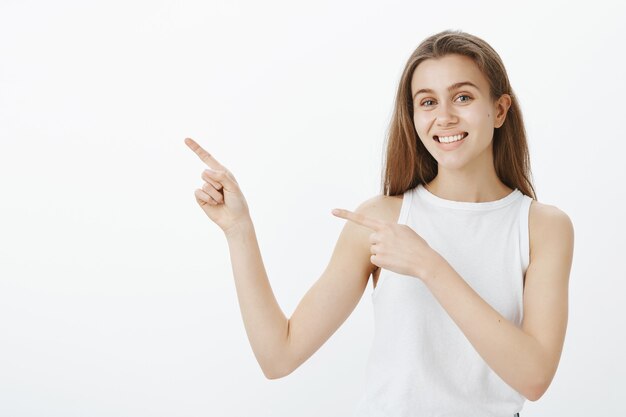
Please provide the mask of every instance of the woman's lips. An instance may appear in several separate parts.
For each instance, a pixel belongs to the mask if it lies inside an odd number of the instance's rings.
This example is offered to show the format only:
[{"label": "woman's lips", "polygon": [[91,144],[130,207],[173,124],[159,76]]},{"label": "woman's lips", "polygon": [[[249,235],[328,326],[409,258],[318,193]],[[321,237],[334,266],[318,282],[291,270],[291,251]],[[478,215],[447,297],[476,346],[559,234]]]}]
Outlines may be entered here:
[{"label": "woman's lips", "polygon": [[[460,134],[466,135],[465,136],[465,138],[468,134],[468,132],[459,132],[459,133],[448,135],[443,136],[445,137],[456,136]],[[439,141],[440,136],[438,135],[434,135],[433,138],[436,142],[443,143]]]},{"label": "woman's lips", "polygon": [[437,144],[437,145],[440,149],[445,150],[447,151],[456,149],[462,145],[465,141],[468,136],[468,132],[465,132],[465,136],[461,139],[451,143],[439,142],[438,139],[433,138]]}]

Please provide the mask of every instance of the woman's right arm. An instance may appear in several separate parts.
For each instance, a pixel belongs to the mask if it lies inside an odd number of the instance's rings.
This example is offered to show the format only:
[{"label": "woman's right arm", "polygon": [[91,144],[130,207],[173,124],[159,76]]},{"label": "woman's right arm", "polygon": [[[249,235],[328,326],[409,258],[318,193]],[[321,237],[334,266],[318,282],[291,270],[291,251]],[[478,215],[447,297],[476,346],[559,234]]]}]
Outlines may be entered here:
[{"label": "woman's right arm", "polygon": [[[274,379],[290,374],[316,352],[344,322],[358,304],[367,285],[369,277],[376,266],[371,263],[369,237],[371,230],[351,222],[346,222],[340,235],[329,263],[322,275],[303,297],[290,319],[284,315],[272,291],[262,259],[253,224],[250,220],[226,234],[229,247],[236,289],[244,325],[256,358],[267,378]],[[382,207],[380,203],[381,197],[376,197],[360,205],[355,211],[372,217],[382,217],[375,212]]]},{"label": "woman's right arm", "polygon": [[[371,263],[371,245],[369,240],[372,230],[352,222],[346,222],[339,236],[327,267],[319,278],[303,297],[289,320],[288,333],[281,365],[275,372],[276,377],[282,377],[290,374],[312,356],[336,331],[350,315],[358,304],[366,288],[370,276],[378,267]],[[385,199],[392,198],[379,195],[367,200],[353,211],[372,218],[387,220],[394,210],[392,205],[386,203]]]},{"label": "woman's right arm", "polygon": [[[304,296],[290,319],[284,315],[272,291],[262,259],[253,224],[250,218],[246,202],[233,175],[193,140],[187,139],[186,143],[210,167],[218,170],[217,174],[203,173],[202,178],[207,181],[201,190],[196,190],[196,199],[205,212],[224,232],[227,239],[240,309],[249,341],[258,362],[267,378],[273,379],[288,375],[316,352],[347,318],[357,305],[366,287],[370,275],[376,267],[370,261],[370,230],[353,222],[346,222],[337,242],[329,264],[323,274]],[[362,204],[355,211],[375,218],[384,216],[385,205],[381,203],[385,196],[377,196]]]},{"label": "woman's right arm", "polygon": [[270,379],[275,378],[276,370],[281,368],[281,364],[284,360],[285,343],[288,337],[289,325],[288,320],[282,311],[271,288],[261,255],[254,227],[252,221],[246,221],[239,226],[230,230],[226,235],[229,248],[235,285],[241,313],[247,335],[256,358],[265,376]]}]

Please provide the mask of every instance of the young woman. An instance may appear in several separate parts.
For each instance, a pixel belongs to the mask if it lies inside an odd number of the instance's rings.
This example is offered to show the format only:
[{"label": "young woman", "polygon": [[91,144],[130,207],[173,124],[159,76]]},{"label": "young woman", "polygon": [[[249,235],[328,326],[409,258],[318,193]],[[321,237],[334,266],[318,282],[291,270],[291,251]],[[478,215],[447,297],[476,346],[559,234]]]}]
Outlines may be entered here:
[{"label": "young woman", "polygon": [[388,141],[382,193],[362,203],[355,211],[333,210],[333,214],[347,220],[325,272],[302,299],[291,318],[287,319],[278,305],[267,278],[246,201],[232,173],[190,138],[184,142],[211,168],[203,172],[204,186],[195,191],[196,202],[227,236],[239,302],[247,334],[257,360],[268,379],[289,375],[319,349],[348,317],[361,299],[371,275],[374,284],[373,299],[376,330],[368,361],[366,387],[353,416],[461,416],[502,417],[518,414],[526,399],[536,401],[545,393],[554,376],[560,359],[567,326],[569,276],[573,255],[574,229],[568,216],[557,207],[537,202],[532,184],[527,141],[520,108],[499,55],[485,41],[468,33],[447,30],[426,38],[410,56],[400,81]]}]

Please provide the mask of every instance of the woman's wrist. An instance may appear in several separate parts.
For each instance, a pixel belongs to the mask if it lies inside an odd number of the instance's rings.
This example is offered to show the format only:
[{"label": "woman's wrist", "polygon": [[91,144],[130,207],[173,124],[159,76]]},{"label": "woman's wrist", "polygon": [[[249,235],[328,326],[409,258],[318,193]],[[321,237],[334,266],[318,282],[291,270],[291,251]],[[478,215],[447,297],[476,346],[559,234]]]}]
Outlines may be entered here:
[{"label": "woman's wrist", "polygon": [[435,278],[443,272],[445,268],[449,266],[448,262],[437,252],[433,250],[432,256],[430,256],[428,264],[423,266],[418,273],[418,277],[425,283]]},{"label": "woman's wrist", "polygon": [[228,229],[224,230],[224,234],[228,240],[232,239],[236,239],[242,236],[249,234],[249,232],[254,231],[254,226],[250,217],[245,219],[231,225]]}]

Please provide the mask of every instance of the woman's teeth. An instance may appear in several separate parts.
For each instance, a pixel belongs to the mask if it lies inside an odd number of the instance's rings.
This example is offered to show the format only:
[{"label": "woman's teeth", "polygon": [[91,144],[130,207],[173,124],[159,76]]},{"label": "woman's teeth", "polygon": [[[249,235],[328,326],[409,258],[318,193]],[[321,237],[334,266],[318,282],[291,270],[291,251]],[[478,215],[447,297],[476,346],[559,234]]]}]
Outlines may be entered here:
[{"label": "woman's teeth", "polygon": [[462,139],[467,136],[467,133],[463,133],[458,135],[445,137],[440,137],[438,138],[439,142],[444,143],[448,143],[455,142]]}]

